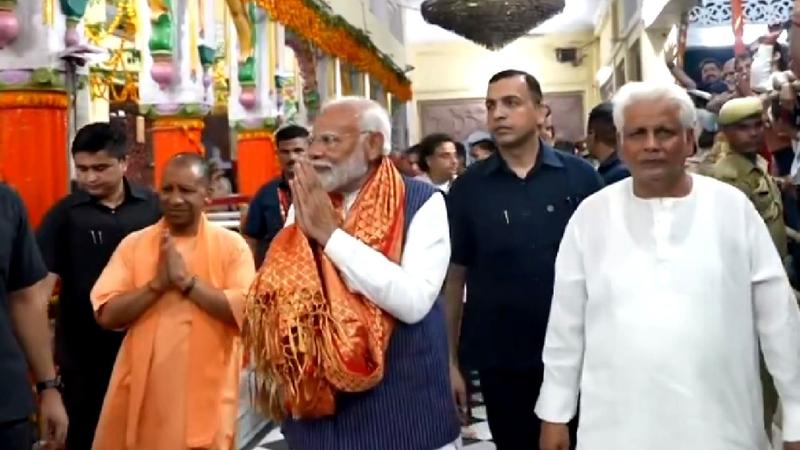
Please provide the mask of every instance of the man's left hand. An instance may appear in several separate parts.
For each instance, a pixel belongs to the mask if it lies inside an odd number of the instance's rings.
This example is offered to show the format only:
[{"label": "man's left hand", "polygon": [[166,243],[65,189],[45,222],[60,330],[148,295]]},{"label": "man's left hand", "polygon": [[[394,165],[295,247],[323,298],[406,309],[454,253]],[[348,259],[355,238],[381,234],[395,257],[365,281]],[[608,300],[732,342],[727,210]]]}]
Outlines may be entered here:
[{"label": "man's left hand", "polygon": [[295,221],[306,236],[316,241],[324,247],[333,233],[339,226],[340,220],[328,194],[323,188],[318,176],[313,168],[305,161],[297,161],[294,170],[294,176],[290,183],[294,207]]},{"label": "man's left hand", "polygon": [[40,412],[43,429],[43,440],[47,442],[47,448],[61,448],[64,444],[66,439],[68,424],[68,418],[60,394],[54,389],[48,389],[41,394],[40,403]]}]

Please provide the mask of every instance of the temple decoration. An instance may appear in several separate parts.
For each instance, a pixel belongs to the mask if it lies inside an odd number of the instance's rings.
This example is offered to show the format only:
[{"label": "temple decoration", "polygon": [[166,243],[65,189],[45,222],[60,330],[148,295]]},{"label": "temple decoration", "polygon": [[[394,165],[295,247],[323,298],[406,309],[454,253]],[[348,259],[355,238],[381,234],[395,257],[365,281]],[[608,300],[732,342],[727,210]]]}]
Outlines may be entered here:
[{"label": "temple decoration", "polygon": [[496,50],[525,35],[532,29],[563,10],[565,0],[506,0],[501,2],[495,1],[454,0],[424,0],[420,7],[423,18],[428,22],[453,32],[489,49]]},{"label": "temple decoration", "polygon": [[101,64],[91,69],[88,78],[91,99],[105,99],[111,102],[124,102],[128,101],[139,102],[138,88],[139,72],[141,65],[141,52],[134,49],[127,49],[122,46],[112,51],[110,57]]},{"label": "temple decoration", "polygon": [[84,32],[89,43],[96,46],[101,46],[109,36],[114,35],[128,41],[133,42],[137,31],[136,24],[138,21],[138,14],[134,0],[117,0],[114,10],[114,16],[106,23],[84,23]]},{"label": "temple decoration", "polygon": [[226,0],[229,8],[230,16],[236,32],[238,45],[237,60],[238,65],[237,72],[237,78],[240,88],[240,92],[238,100],[243,107],[248,110],[253,109],[257,104],[256,83],[256,59],[254,55],[255,39],[254,27],[257,13],[254,4],[246,0]]},{"label": "temple decoration", "polygon": [[19,21],[15,13],[17,0],[0,0],[0,50],[15,40],[19,33]]},{"label": "temple decoration", "polygon": [[214,99],[213,108],[215,112],[220,113],[227,112],[228,101],[229,97],[230,86],[228,73],[228,69],[224,55],[217,55],[213,65],[211,68],[211,75],[214,94]]},{"label": "temple decoration", "polygon": [[139,108],[141,113],[153,120],[152,132],[154,179],[159,180],[165,163],[176,153],[190,151],[205,154],[201,138],[204,125],[203,117],[209,112],[214,102],[213,81],[210,71],[215,59],[215,28],[213,20],[214,2],[193,0],[136,0],[141,15],[151,19],[140,22],[142,35],[148,38],[148,46],[142,53],[142,73],[151,75],[138,77]]},{"label": "temple decoration", "polygon": [[150,0],[151,24],[152,28],[148,45],[153,62],[150,74],[152,78],[162,90],[173,83],[175,79],[175,70],[172,57],[173,44],[172,39],[173,32],[172,25],[172,18],[170,0]]},{"label": "temple decoration", "polygon": [[400,68],[392,60],[389,56],[379,50],[364,31],[351,25],[342,17],[333,13],[327,5],[311,0],[253,0],[267,11],[272,18],[329,55],[340,58],[380,81],[382,85],[400,101],[408,101],[411,97],[411,83]]},{"label": "temple decoration", "polygon": [[313,121],[320,107],[320,94],[318,88],[317,70],[318,64],[316,52],[312,45],[306,41],[298,37],[293,33],[288,33],[286,40],[286,45],[290,47],[294,52],[298,64],[299,72],[302,88],[302,100],[306,110],[308,122]]},{"label": "temple decoration", "polygon": [[[67,108],[67,93],[52,91],[1,91],[0,96],[0,180],[11,185],[19,191],[25,202],[33,227],[37,226],[47,210],[67,193],[69,172],[66,148]],[[36,149],[36,157],[31,157],[31,149]]]},{"label": "temple decoration", "polygon": [[236,32],[229,36],[227,53],[233,57],[229,58],[230,88],[228,99],[228,111],[229,121],[236,136],[236,157],[238,161],[238,184],[240,193],[246,195],[254,195],[264,181],[276,176],[279,171],[275,146],[272,134],[277,125],[278,111],[270,78],[274,69],[269,62],[275,60],[275,53],[279,50],[271,38],[275,25],[270,21],[265,11],[251,2],[246,2],[247,24],[242,20],[243,16],[231,13],[231,18]]},{"label": "temple decoration", "polygon": [[298,81],[293,72],[276,75],[277,103],[281,124],[296,124],[301,121],[300,114],[300,102],[297,95],[297,88]]},{"label": "temple decoration", "polygon": [[[142,52],[134,47],[139,17],[135,0],[115,0],[114,5],[110,4],[111,0],[104,0],[106,9],[105,20],[91,23],[84,22],[83,31],[89,44],[99,47],[104,47],[108,52],[108,57],[101,60],[91,66],[88,77],[90,100],[103,99],[112,102],[138,101],[138,84],[139,74],[142,68]],[[86,22],[91,20],[91,11],[86,13]]]},{"label": "temple decoration", "polygon": [[[0,72],[0,178],[19,191],[28,209],[32,224],[37,225],[45,212],[68,191],[70,169],[66,144],[68,133],[68,97],[64,63],[61,57],[67,49],[64,38],[69,18],[57,3],[46,0],[30,0],[18,1],[0,0]],[[79,78],[85,76],[85,70],[77,74]],[[31,157],[31,149],[35,149],[35,157]],[[74,11],[73,19],[80,11]]]},{"label": "temple decoration", "polygon": [[63,13],[66,17],[66,29],[64,37],[65,44],[69,47],[78,45],[80,41],[80,36],[77,30],[78,24],[84,16],[88,2],[88,0],[60,0],[61,8]]},{"label": "temple decoration", "polygon": [[747,23],[772,24],[780,24],[788,22],[791,18],[794,0],[750,0],[745,3],[739,2],[738,6],[730,0],[703,0],[700,5],[692,7],[689,11],[689,20],[690,24],[709,25],[707,26],[732,24],[736,7],[741,13],[740,17]]}]

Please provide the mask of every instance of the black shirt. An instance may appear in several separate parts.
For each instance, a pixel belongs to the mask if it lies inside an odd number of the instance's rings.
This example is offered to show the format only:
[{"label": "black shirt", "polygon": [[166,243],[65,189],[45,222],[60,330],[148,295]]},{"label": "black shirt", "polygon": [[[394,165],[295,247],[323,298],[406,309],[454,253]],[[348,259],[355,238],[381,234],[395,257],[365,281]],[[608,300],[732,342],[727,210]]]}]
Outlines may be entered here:
[{"label": "black shirt", "polygon": [[601,176],[606,186],[610,185],[630,176],[630,172],[615,152],[599,165],[598,172]]},{"label": "black shirt", "polygon": [[14,334],[10,314],[10,307],[7,294],[32,286],[46,276],[47,272],[28,222],[27,212],[18,194],[4,184],[0,183],[0,423],[23,419],[34,410],[34,405],[25,357]]},{"label": "black shirt", "polygon": [[566,224],[581,201],[601,188],[602,181],[591,165],[577,157],[556,151],[542,143],[536,165],[524,179],[519,178],[507,165],[499,153],[473,165],[454,182],[447,199],[452,249],[451,263],[466,267],[467,298],[463,315],[460,352],[462,365],[472,369],[527,369],[541,366],[541,357],[553,290],[555,259]]},{"label": "black shirt", "polygon": [[[281,196],[288,202],[291,197],[289,187],[283,177],[278,177],[261,187],[252,200],[248,209],[246,222],[244,227],[243,234],[259,241],[255,259],[257,267],[261,265],[271,241],[284,226],[285,214],[288,210],[289,204],[281,204]],[[279,194],[282,190],[283,195]]]},{"label": "black shirt", "polygon": [[155,223],[161,216],[158,198],[152,191],[132,185],[125,181],[125,200],[115,209],[109,208],[83,191],[77,191],[64,198],[49,210],[38,230],[37,237],[45,262],[50,272],[60,275],[61,287],[56,319],[56,358],[61,367],[67,370],[94,369],[111,370],[124,334],[102,329],[96,322],[90,299],[91,290],[120,241],[130,233]]}]

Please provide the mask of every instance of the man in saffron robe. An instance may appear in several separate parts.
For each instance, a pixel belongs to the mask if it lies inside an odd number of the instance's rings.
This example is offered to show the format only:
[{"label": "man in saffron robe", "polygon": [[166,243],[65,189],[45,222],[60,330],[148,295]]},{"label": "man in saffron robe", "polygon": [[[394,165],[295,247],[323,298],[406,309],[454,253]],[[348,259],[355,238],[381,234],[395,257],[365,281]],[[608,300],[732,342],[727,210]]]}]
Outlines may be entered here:
[{"label": "man in saffron robe", "polygon": [[247,244],[240,235],[209,223],[202,211],[208,195],[209,177],[208,169],[199,155],[183,153],[174,157],[165,168],[160,191],[164,218],[156,224],[131,234],[122,241],[92,291],[91,298],[98,321],[104,328],[128,330],[117,358],[95,437],[93,450],[174,450],[189,449],[232,450],[234,445],[241,349],[239,331],[246,292],[255,274],[253,259]]},{"label": "man in saffron robe", "polygon": [[291,185],[293,203],[285,227],[274,239],[247,302],[244,334],[247,347],[255,353],[257,396],[263,410],[282,422],[282,430],[292,450],[417,450],[454,449],[459,432],[458,419],[450,391],[446,333],[442,305],[435,301],[442,285],[450,253],[447,215],[443,195],[431,185],[402,176],[389,159],[391,125],[387,113],[379,104],[367,99],[345,98],[325,106],[315,122],[307,154],[310,160],[297,163]]}]

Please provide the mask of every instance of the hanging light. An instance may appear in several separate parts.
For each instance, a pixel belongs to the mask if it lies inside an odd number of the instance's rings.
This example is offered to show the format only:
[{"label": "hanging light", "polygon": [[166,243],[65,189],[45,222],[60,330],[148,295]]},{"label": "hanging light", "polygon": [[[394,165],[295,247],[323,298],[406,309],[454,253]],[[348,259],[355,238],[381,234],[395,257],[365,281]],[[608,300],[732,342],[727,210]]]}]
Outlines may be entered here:
[{"label": "hanging light", "polygon": [[564,7],[564,0],[425,0],[421,5],[421,13],[426,22],[442,27],[491,50],[497,50],[526,34],[532,29],[561,11]]}]

